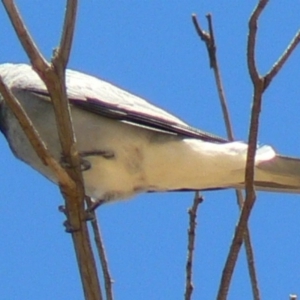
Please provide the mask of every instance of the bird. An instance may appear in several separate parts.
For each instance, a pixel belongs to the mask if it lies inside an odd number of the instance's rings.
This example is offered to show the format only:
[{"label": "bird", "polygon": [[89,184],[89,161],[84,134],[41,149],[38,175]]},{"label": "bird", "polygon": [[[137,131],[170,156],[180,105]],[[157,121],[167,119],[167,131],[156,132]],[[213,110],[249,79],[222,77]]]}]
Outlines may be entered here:
[{"label": "bird", "polygon": [[[144,192],[201,191],[233,188],[238,189],[245,189],[245,169],[248,145],[241,141],[231,141],[192,127],[175,116],[143,99],[108,82],[86,74],[68,69],[66,73],[66,87],[78,153],[88,166],[83,172],[85,194],[95,200],[105,203],[127,199]],[[23,107],[54,158],[61,162],[61,148],[56,127],[55,116],[48,90],[45,85],[29,64],[0,64],[0,75],[3,81]],[[265,145],[257,148],[255,159],[254,176],[255,190],[289,193],[300,193],[300,159],[277,154],[271,146]],[[0,94],[0,128],[15,156],[32,167],[53,182],[57,184],[57,179],[48,167],[44,165],[35,152],[16,118]]]}]

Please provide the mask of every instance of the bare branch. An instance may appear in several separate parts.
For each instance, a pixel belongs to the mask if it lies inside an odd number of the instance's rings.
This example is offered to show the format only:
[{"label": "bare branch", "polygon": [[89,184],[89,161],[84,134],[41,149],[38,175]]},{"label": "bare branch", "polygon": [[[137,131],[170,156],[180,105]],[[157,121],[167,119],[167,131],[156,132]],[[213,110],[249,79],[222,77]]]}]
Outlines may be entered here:
[{"label": "bare branch", "polygon": [[71,162],[71,165],[76,166],[76,171],[74,175],[79,181],[83,182],[80,167],[80,163],[78,154],[75,148],[75,138],[71,119],[70,108],[66,91],[65,80],[65,69],[69,58],[75,26],[77,6],[77,0],[68,0],[65,16],[64,26],[60,44],[58,50],[52,59],[53,71],[52,73],[47,70],[43,70],[46,79],[45,82],[50,93],[54,108],[56,117],[56,121],[59,129],[58,131],[63,153],[67,161]]},{"label": "bare branch", "polygon": [[257,21],[261,13],[267,4],[269,0],[259,0],[259,1],[250,18],[249,23],[249,31],[247,49],[247,57],[248,67],[251,79],[253,83],[259,78],[259,75],[256,67],[255,58],[256,32],[257,34]]},{"label": "bare branch", "polygon": [[232,127],[231,125],[229,111],[221,78],[220,69],[218,65],[216,53],[216,47],[213,30],[212,19],[211,13],[206,16],[208,21],[209,29],[209,33],[207,33],[203,30],[202,30],[195,14],[193,14],[192,19],[196,30],[201,39],[205,42],[209,57],[210,61],[210,65],[213,69],[217,87],[218,93],[223,114],[226,129],[229,140],[233,141],[234,139]]},{"label": "bare branch", "polygon": [[[192,14],[192,20],[196,30],[198,34],[202,41],[203,41],[209,45],[211,41],[210,41],[211,39],[209,34],[203,30],[202,30],[196,14]],[[208,46],[207,48],[209,48]]]},{"label": "bare branch", "polygon": [[217,299],[226,299],[232,274],[242,242],[243,234],[247,228],[247,224],[251,211],[256,199],[254,187],[254,166],[256,149],[259,123],[259,116],[261,109],[262,96],[270,82],[278,72],[291,53],[299,43],[298,32],[294,39],[288,47],[284,54],[275,65],[271,71],[264,77],[260,76],[257,70],[255,62],[255,49],[257,26],[257,21],[261,13],[267,4],[269,0],[260,0],[250,18],[249,25],[249,31],[247,51],[247,57],[249,73],[254,87],[253,105],[252,109],[248,143],[248,152],[247,157],[245,178],[246,188],[246,197],[237,227],[223,272]]},{"label": "bare branch", "polygon": [[265,89],[268,87],[272,80],[277,74],[281,69],[294,50],[298,45],[300,41],[300,29],[296,34],[291,42],[286,49],[282,55],[274,65],[270,71],[265,75]]},{"label": "bare branch", "polygon": [[33,40],[30,35],[27,29],[22,20],[18,10],[16,6],[12,0],[2,0],[4,6],[6,10],[12,24],[14,28],[18,35],[20,41],[30,60],[32,65],[36,65],[37,69],[44,69],[50,66],[41,54]]},{"label": "bare branch", "polygon": [[[253,297],[254,300],[259,300],[260,298],[260,292],[259,290],[257,277],[255,267],[254,256],[251,239],[250,234],[250,232],[247,225],[244,234],[244,243],[247,259],[248,268],[251,284],[252,289]],[[238,204],[241,211],[242,208],[244,203],[243,195],[241,190],[236,190],[236,196],[238,200]]]},{"label": "bare branch", "polygon": [[[2,0],[17,34],[26,52],[32,63],[34,68],[46,85],[52,100],[55,112],[59,138],[62,148],[63,155],[65,160],[72,167],[65,170],[76,184],[70,185],[64,185],[60,183],[60,188],[65,199],[66,205],[66,213],[72,232],[72,236],[79,268],[85,296],[86,299],[102,299],[97,272],[89,237],[86,221],[86,217],[84,209],[84,198],[85,194],[80,166],[80,160],[75,145],[75,140],[70,115],[70,109],[66,93],[65,80],[65,67],[69,56],[74,28],[77,1],[69,0],[67,5],[65,25],[62,38],[58,57],[53,59],[53,64],[50,66],[42,56],[30,36],[24,25],[13,1],[6,0]],[[71,26],[71,28],[66,27]]]},{"label": "bare branch", "polygon": [[74,182],[67,173],[60,165],[51,155],[48,150],[45,144],[44,144],[34,126],[19,102],[5,85],[2,80],[0,75],[0,92],[6,102],[8,106],[15,115],[18,121],[22,127],[29,141],[33,147],[39,157],[44,164],[50,167],[60,183],[60,184],[68,186],[74,186]]},{"label": "bare branch", "polygon": [[210,33],[208,33],[201,29],[200,24],[197,19],[197,18],[196,14],[192,14],[192,20],[195,27],[196,31],[201,39],[201,40],[205,42],[207,48],[210,64],[210,68],[213,68],[215,64],[215,60],[214,62],[216,49],[215,47],[213,31],[212,32],[211,15],[209,14],[208,13],[207,17],[209,24]]},{"label": "bare branch", "polygon": [[63,32],[61,37],[60,46],[56,52],[56,54],[53,61],[54,66],[55,64],[54,60],[61,63],[63,65],[61,66],[64,70],[66,68],[69,58],[71,50],[72,42],[74,34],[77,9],[78,4],[78,0],[68,0],[67,8],[64,21]]},{"label": "bare branch", "polygon": [[109,300],[113,300],[113,292],[112,285],[113,281],[111,277],[108,265],[108,261],[106,255],[103,241],[101,235],[101,233],[97,219],[97,214],[96,216],[95,210],[93,206],[93,203],[90,198],[86,196],[86,201],[88,209],[91,209],[90,214],[91,212],[91,223],[94,235],[94,238],[102,268],[104,280],[105,289],[106,293],[106,299]]},{"label": "bare branch", "polygon": [[189,221],[188,238],[188,253],[186,267],[186,279],[185,296],[185,300],[190,300],[192,295],[193,289],[192,277],[193,263],[193,256],[194,252],[195,240],[196,232],[195,234],[196,229],[197,221],[196,223],[197,214],[197,210],[199,205],[203,200],[202,196],[201,195],[200,196],[198,190],[195,194],[195,196],[194,201],[192,206],[189,210],[188,212],[190,217]]},{"label": "bare branch", "polygon": [[[232,127],[227,103],[222,83],[219,65],[217,59],[215,41],[213,33],[212,17],[209,13],[207,16],[209,27],[209,34],[202,30],[197,20],[196,14],[192,16],[196,29],[199,35],[205,36],[205,39],[202,39],[205,43],[208,51],[210,60],[210,64],[213,69],[217,87],[221,106],[225,123],[228,139],[232,141],[234,140],[234,136]],[[247,227],[246,228],[244,238],[248,266],[251,283],[253,294],[254,299],[256,300],[260,299],[257,279],[255,270],[253,253],[250,236],[250,233]],[[238,205],[241,210],[244,202],[241,190],[236,190],[236,194]]]},{"label": "bare branch", "polygon": [[256,149],[259,123],[259,116],[261,108],[262,96],[264,90],[263,81],[260,77],[256,68],[254,55],[255,51],[255,47],[257,27],[257,20],[264,7],[267,5],[268,0],[260,0],[250,18],[249,25],[248,47],[247,58],[249,71],[254,87],[254,94],[249,133],[248,144],[248,150],[246,164],[245,181],[246,197],[235,232],[234,236],[223,271],[220,285],[217,298],[219,300],[227,298],[229,287],[233,272],[237,259],[243,240],[244,233],[247,227],[247,223],[256,198],[254,187],[254,166]]}]

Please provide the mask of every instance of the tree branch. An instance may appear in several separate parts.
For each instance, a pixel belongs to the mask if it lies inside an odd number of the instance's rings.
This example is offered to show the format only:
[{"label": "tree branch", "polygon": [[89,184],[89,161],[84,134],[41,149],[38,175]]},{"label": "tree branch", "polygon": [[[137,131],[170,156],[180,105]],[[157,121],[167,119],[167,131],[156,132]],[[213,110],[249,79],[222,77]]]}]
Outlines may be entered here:
[{"label": "tree branch", "polygon": [[48,63],[40,53],[36,45],[30,36],[28,31],[25,25],[20,16],[20,14],[16,6],[12,0],[2,0],[4,6],[6,10],[12,24],[18,36],[20,41],[30,60],[33,66],[34,64],[39,69],[43,69],[50,66]]},{"label": "tree branch", "polygon": [[[256,198],[254,187],[254,176],[255,156],[257,144],[257,140],[259,125],[259,117],[261,109],[262,96],[267,87],[265,84],[266,76],[262,77],[258,73],[255,62],[255,50],[257,26],[258,19],[261,13],[268,3],[268,0],[260,0],[257,5],[252,14],[249,21],[249,30],[247,50],[247,58],[249,73],[253,84],[254,90],[253,102],[248,142],[248,151],[247,155],[245,179],[246,191],[246,199],[236,228],[235,233],[229,252],[222,276],[217,299],[219,300],[227,298],[228,291],[233,271],[238,255],[241,246],[244,233],[247,227],[247,223]],[[294,50],[297,43],[295,42]]]},{"label": "tree branch", "polygon": [[101,262],[102,269],[104,280],[105,291],[107,300],[113,300],[113,287],[112,289],[113,280],[111,279],[110,270],[109,272],[108,262],[105,251],[104,244],[102,239],[98,221],[97,220],[97,216],[93,207],[93,203],[90,198],[91,197],[86,196],[86,200],[88,209],[91,209],[91,223],[94,235],[94,238],[100,262]]},{"label": "tree branch", "polygon": [[227,299],[227,296],[233,272],[242,243],[244,234],[250,214],[256,198],[254,187],[254,167],[259,121],[259,113],[260,113],[263,89],[263,81],[258,74],[255,62],[255,47],[257,27],[257,19],[268,1],[269,0],[263,0],[258,3],[250,18],[249,25],[248,46],[247,57],[249,72],[251,78],[254,86],[254,93],[248,142],[248,150],[246,164],[245,181],[246,197],[235,232],[234,236],[227,258],[223,271],[217,298],[219,300]]},{"label": "tree branch", "polygon": [[[209,54],[210,61],[210,65],[213,69],[217,87],[219,97],[225,123],[225,127],[227,132],[228,139],[233,142],[234,136],[232,126],[231,124],[229,111],[222,82],[221,75],[216,53],[216,48],[214,36],[213,32],[212,17],[209,13],[206,17],[208,21],[209,27],[209,33],[207,33],[201,28],[196,15],[192,15],[193,22],[197,31],[199,35],[205,37],[202,39],[205,43]],[[257,279],[254,262],[254,258],[251,241],[250,234],[248,227],[247,226],[244,235],[245,248],[246,252],[248,267],[252,289],[254,299],[258,300],[260,299]],[[244,202],[243,196],[241,190],[236,190],[237,202],[241,210]]]},{"label": "tree branch", "polygon": [[282,55],[274,65],[270,71],[266,74],[265,79],[265,89],[267,88],[272,80],[277,74],[281,69],[294,50],[298,45],[300,41],[300,29],[296,34],[291,42],[286,49]]},{"label": "tree branch", "polygon": [[69,58],[71,50],[74,33],[75,29],[78,0],[68,0],[67,4],[67,8],[64,21],[63,30],[59,47],[55,57],[53,58],[57,60],[57,61],[61,63],[63,69],[65,69],[67,65]]},{"label": "tree branch", "polygon": [[75,140],[70,115],[69,105],[66,93],[65,82],[65,69],[69,56],[75,23],[77,0],[69,0],[67,4],[66,14],[63,33],[58,51],[58,55],[54,56],[51,66],[43,57],[34,42],[30,36],[21,18],[13,1],[9,0],[2,0],[16,32],[34,68],[46,85],[52,100],[55,112],[58,132],[64,158],[67,163],[71,167],[65,170],[76,184],[71,185],[59,182],[61,191],[65,199],[66,207],[66,214],[70,225],[72,229],[72,235],[85,296],[86,299],[102,299],[95,261],[90,243],[84,208],[84,190],[82,176],[80,168],[80,160],[75,145]]},{"label": "tree branch", "polygon": [[249,33],[248,37],[247,54],[247,60],[250,77],[253,83],[257,81],[259,77],[259,75],[256,67],[255,58],[256,35],[257,31],[257,21],[261,13],[267,4],[269,0],[259,0],[257,5],[252,14],[249,21]]},{"label": "tree branch", "polygon": [[202,203],[203,199],[201,195],[200,196],[198,190],[195,194],[194,201],[192,206],[188,211],[190,217],[189,219],[188,240],[188,252],[186,266],[186,280],[185,293],[184,298],[185,296],[185,300],[190,300],[192,296],[193,288],[192,278],[193,264],[193,259],[195,244],[196,229],[197,221],[196,223],[197,214],[197,210],[200,203]]},{"label": "tree branch", "polygon": [[73,186],[75,184],[68,174],[60,165],[50,153],[33,125],[31,121],[22,107],[19,102],[10,91],[3,82],[3,81],[0,75],[0,92],[9,108],[13,112],[24,131],[29,141],[38,155],[42,162],[50,168],[58,179],[61,184]]}]

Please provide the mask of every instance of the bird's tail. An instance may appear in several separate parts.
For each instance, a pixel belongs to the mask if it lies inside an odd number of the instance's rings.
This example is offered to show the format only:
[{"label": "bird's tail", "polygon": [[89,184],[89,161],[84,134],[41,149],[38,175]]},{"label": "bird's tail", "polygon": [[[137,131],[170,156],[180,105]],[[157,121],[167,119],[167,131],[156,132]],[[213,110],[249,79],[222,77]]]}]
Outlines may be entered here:
[{"label": "bird's tail", "polygon": [[[284,156],[279,155],[274,152],[272,148],[268,146],[265,146],[257,150],[256,160],[255,175],[255,186],[256,190],[275,192],[292,193],[300,193],[300,159]],[[244,187],[244,185],[237,185],[240,187]]]}]

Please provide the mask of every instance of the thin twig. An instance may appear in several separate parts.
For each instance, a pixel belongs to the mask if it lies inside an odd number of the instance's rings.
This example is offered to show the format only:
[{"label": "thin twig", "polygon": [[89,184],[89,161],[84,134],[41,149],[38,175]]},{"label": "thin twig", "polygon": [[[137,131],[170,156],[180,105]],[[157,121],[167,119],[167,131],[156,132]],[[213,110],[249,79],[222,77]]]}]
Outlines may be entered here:
[{"label": "thin twig", "polygon": [[254,187],[254,158],[255,156],[258,127],[259,114],[261,105],[263,89],[262,88],[262,84],[258,84],[260,85],[255,86],[255,95],[254,95],[251,119],[250,131],[248,143],[248,150],[246,166],[246,173],[245,177],[246,189],[246,199],[244,203],[231,245],[223,271],[220,285],[217,299],[222,300],[227,299],[228,292],[230,283],[239,252],[243,241],[244,233],[247,227],[247,224],[251,211],[256,199]]},{"label": "thin twig", "polygon": [[[95,259],[90,242],[89,234],[85,218],[84,203],[85,194],[80,164],[80,160],[75,143],[75,137],[70,112],[70,107],[66,91],[65,80],[65,70],[70,54],[75,27],[78,0],[68,0],[65,16],[64,26],[58,53],[53,57],[52,62],[54,69],[54,88],[59,84],[59,92],[50,94],[53,102],[60,141],[62,148],[62,152],[67,163],[75,167],[70,169],[70,174],[77,184],[77,190],[75,194],[71,194],[70,197],[66,197],[66,205],[68,220],[70,224],[76,228],[82,228],[77,232],[75,231],[72,235],[80,271],[85,297],[88,299],[102,299],[102,294],[96,267]],[[52,84],[49,83],[48,90],[51,91]],[[52,76],[49,76],[49,80],[44,83],[51,82]],[[62,191],[65,196],[65,190],[63,187]]]},{"label": "thin twig", "polygon": [[12,24],[14,28],[18,35],[20,41],[25,51],[29,57],[31,61],[32,65],[35,65],[42,69],[49,65],[47,61],[44,59],[33,40],[32,39],[29,35],[28,31],[23,21],[20,16],[20,14],[16,6],[12,0],[2,0],[3,3]]},{"label": "thin twig", "polygon": [[[72,236],[85,296],[86,299],[93,299],[97,300],[102,299],[95,261],[90,243],[88,231],[85,219],[84,202],[84,190],[79,157],[75,146],[73,129],[70,117],[70,112],[65,85],[65,66],[67,62],[70,51],[75,21],[75,15],[77,4],[77,0],[69,0],[67,4],[65,23],[70,25],[70,30],[65,28],[59,49],[63,53],[61,62],[59,58],[54,57],[52,66],[47,62],[40,53],[34,42],[30,36],[21,18],[13,1],[9,0],[2,0],[16,32],[33,66],[47,87],[54,107],[59,137],[62,148],[62,152],[65,160],[71,167],[66,170],[75,183],[75,185],[65,185],[60,182],[60,187],[66,203],[66,212],[68,221],[73,229]],[[62,49],[64,46],[66,50]]]},{"label": "thin twig", "polygon": [[[96,244],[99,259],[101,263],[104,280],[105,289],[106,295],[106,299],[108,300],[112,300],[114,299],[113,295],[113,291],[112,287],[113,281],[111,278],[110,272],[109,270],[107,257],[105,251],[103,240],[101,236],[101,232],[99,227],[99,223],[97,220],[97,216],[94,209],[91,212],[91,223],[94,235],[94,239]],[[93,207],[93,203],[89,197],[86,197],[86,201],[88,209]]]},{"label": "thin twig", "polygon": [[[209,27],[209,33],[206,33],[201,27],[197,19],[197,15],[192,15],[193,22],[197,31],[199,35],[205,37],[204,41],[206,45],[209,55],[210,60],[210,64],[213,68],[219,97],[228,138],[230,141],[234,141],[234,136],[232,127],[227,103],[224,90],[222,83],[219,65],[217,60],[215,40],[214,38],[212,21],[212,17],[209,13],[207,16]],[[254,300],[259,300],[260,298],[257,278],[255,270],[254,258],[250,236],[249,228],[247,227],[245,231],[244,238],[248,267]],[[243,203],[244,202],[243,197],[241,190],[236,190],[237,203],[238,203],[240,209],[242,209]]]},{"label": "thin twig", "polygon": [[74,34],[75,28],[75,23],[77,11],[78,1],[76,0],[68,0],[67,9],[65,16],[62,34],[61,38],[60,45],[57,51],[56,51],[54,59],[58,60],[62,64],[62,68],[65,69],[67,65],[69,58],[71,50],[72,42]]},{"label": "thin twig", "polygon": [[197,32],[200,37],[204,37],[206,38],[201,38],[205,43],[208,53],[210,61],[210,65],[214,72],[218,93],[222,110],[226,128],[228,139],[232,142],[234,139],[233,132],[230,120],[230,117],[227,103],[224,90],[222,83],[220,71],[218,64],[216,53],[216,46],[215,42],[213,29],[212,18],[211,13],[206,16],[208,21],[209,29],[209,33],[208,33],[201,29],[201,28],[196,15],[193,13],[192,18],[195,28]]},{"label": "thin twig", "polygon": [[266,88],[265,82],[266,78],[260,76],[257,70],[255,62],[255,50],[257,26],[257,21],[261,13],[267,4],[269,0],[260,0],[250,18],[249,23],[249,31],[247,51],[247,57],[249,73],[254,87],[254,92],[250,126],[248,144],[248,151],[247,155],[245,179],[246,189],[246,197],[240,217],[230,249],[223,272],[218,294],[218,300],[226,299],[233,271],[238,255],[242,242],[243,237],[251,211],[256,199],[254,187],[254,169],[255,157],[259,124],[259,116],[261,109],[262,96]]},{"label": "thin twig", "polygon": [[195,238],[196,234],[195,234],[197,222],[196,223],[197,214],[197,210],[199,205],[203,200],[202,196],[201,195],[200,196],[198,190],[195,194],[194,201],[192,206],[188,211],[190,217],[189,219],[188,240],[188,253],[186,265],[186,279],[185,296],[185,300],[190,300],[192,295],[193,289],[192,275],[193,265],[193,259],[195,243]]},{"label": "thin twig", "polygon": [[[216,48],[215,47],[214,41],[211,37],[210,34],[201,29],[200,25],[195,14],[192,14],[192,20],[195,28],[198,34],[202,41],[204,41],[206,45],[208,53],[210,65],[210,68],[213,68],[213,66],[215,63],[214,59],[215,55]],[[209,17],[207,15],[208,19],[209,21]]]},{"label": "thin twig", "polygon": [[256,82],[259,77],[255,61],[255,51],[256,41],[257,25],[257,21],[261,13],[267,4],[269,0],[259,0],[257,5],[252,14],[249,21],[249,33],[248,38],[247,55],[247,59],[248,67],[251,79],[253,83]]},{"label": "thin twig", "polygon": [[[261,298],[260,295],[260,291],[258,285],[258,281],[256,273],[254,255],[252,245],[249,229],[247,225],[244,234],[244,244],[246,253],[247,261],[248,268],[251,285],[253,297],[254,300],[258,300]],[[236,196],[238,200],[238,204],[241,211],[242,208],[244,203],[243,195],[241,190],[236,190]]]},{"label": "thin twig", "polygon": [[268,1],[269,0],[260,0],[250,18],[249,25],[249,30],[247,54],[247,58],[249,71],[254,87],[254,91],[253,104],[252,108],[250,126],[248,144],[248,150],[246,164],[245,181],[246,197],[234,235],[223,271],[217,298],[219,300],[227,299],[227,296],[233,272],[242,243],[244,234],[250,214],[256,198],[254,187],[254,162],[256,150],[259,120],[259,113],[260,113],[263,89],[263,82],[258,73],[255,63],[255,47],[257,27],[257,19]]},{"label": "thin twig", "polygon": [[11,92],[6,86],[0,75],[0,93],[3,97],[7,105],[14,114],[24,131],[29,141],[33,147],[39,157],[43,163],[49,167],[53,172],[61,184],[73,186],[74,182],[67,173],[60,165],[50,153],[44,143],[41,139],[38,133],[23,108],[18,101]]},{"label": "thin twig", "polygon": [[296,34],[291,42],[286,49],[282,55],[274,65],[270,71],[265,75],[265,79],[264,83],[265,85],[265,89],[266,89],[272,80],[277,74],[281,69],[291,54],[298,45],[300,41],[300,29]]}]

